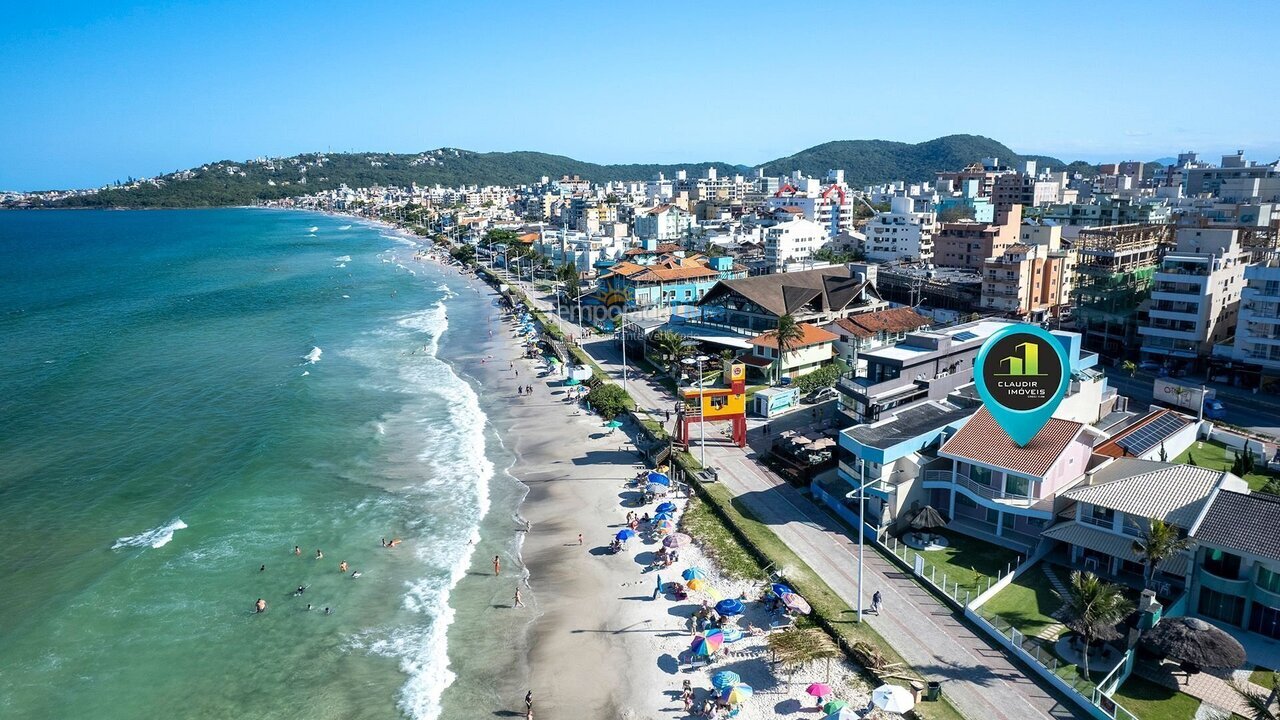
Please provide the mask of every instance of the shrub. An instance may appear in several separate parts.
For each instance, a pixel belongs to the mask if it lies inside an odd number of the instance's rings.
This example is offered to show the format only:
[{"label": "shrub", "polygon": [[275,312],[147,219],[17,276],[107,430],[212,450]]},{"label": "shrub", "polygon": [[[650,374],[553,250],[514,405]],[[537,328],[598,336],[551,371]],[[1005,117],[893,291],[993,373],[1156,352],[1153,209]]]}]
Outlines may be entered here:
[{"label": "shrub", "polygon": [[634,404],[629,395],[620,387],[611,383],[601,383],[591,389],[585,399],[604,419],[609,420],[633,408]]},{"label": "shrub", "polygon": [[839,364],[833,363],[798,378],[795,382],[795,386],[803,393],[808,393],[818,389],[834,386],[842,373],[842,368]]}]

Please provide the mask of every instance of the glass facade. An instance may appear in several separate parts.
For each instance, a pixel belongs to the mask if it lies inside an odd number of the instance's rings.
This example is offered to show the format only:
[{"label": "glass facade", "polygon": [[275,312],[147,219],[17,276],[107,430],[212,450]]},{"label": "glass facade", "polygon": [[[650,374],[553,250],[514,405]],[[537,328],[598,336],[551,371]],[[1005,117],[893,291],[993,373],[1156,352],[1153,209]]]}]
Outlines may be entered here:
[{"label": "glass facade", "polygon": [[1233,580],[1238,579],[1241,566],[1241,557],[1218,549],[1207,550],[1204,559],[1203,566],[1205,570],[1218,577]]},{"label": "glass facade", "polygon": [[1199,614],[1237,626],[1242,624],[1245,602],[1243,598],[1215,591],[1208,588],[1201,588],[1198,607]]},{"label": "glass facade", "polygon": [[1280,594],[1280,571],[1274,571],[1264,566],[1259,565],[1258,568],[1257,586],[1265,590],[1273,593]]},{"label": "glass facade", "polygon": [[1249,626],[1249,630],[1274,639],[1280,640],[1280,609],[1274,608],[1255,602],[1252,605]]}]

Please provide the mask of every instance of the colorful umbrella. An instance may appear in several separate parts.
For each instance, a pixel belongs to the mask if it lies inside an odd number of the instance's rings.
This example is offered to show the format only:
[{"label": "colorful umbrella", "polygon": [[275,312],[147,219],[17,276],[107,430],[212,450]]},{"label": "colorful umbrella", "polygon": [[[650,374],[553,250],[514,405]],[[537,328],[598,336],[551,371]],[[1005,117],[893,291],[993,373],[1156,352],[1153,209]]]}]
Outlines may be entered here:
[{"label": "colorful umbrella", "polygon": [[675,531],[676,526],[671,520],[662,520],[656,523],[656,529],[658,533],[665,534]]},{"label": "colorful umbrella", "polygon": [[741,600],[734,598],[728,598],[717,603],[715,608],[718,613],[723,616],[738,615],[744,613],[745,607]]},{"label": "colorful umbrella", "polygon": [[896,713],[904,713],[911,710],[914,706],[914,701],[910,692],[901,686],[885,684],[875,689],[872,694],[872,703],[877,707],[887,712]]},{"label": "colorful umbrella", "polygon": [[706,580],[695,578],[688,581],[687,584],[688,589],[695,592],[704,590],[707,586]]},{"label": "colorful umbrella", "polygon": [[773,583],[771,589],[774,595],[780,597],[785,594],[793,593],[794,591],[787,585],[779,583]]},{"label": "colorful umbrella", "polygon": [[723,670],[714,674],[711,679],[711,683],[716,690],[719,690],[740,684],[741,680],[740,676],[735,672],[727,670]]},{"label": "colorful umbrella", "polygon": [[668,548],[677,548],[686,546],[692,542],[692,538],[686,534],[682,533],[674,533],[664,538],[662,544]]},{"label": "colorful umbrella", "polygon": [[711,657],[722,645],[724,641],[722,634],[708,633],[708,636],[697,636],[692,643],[690,648],[695,655]]},{"label": "colorful umbrella", "polygon": [[699,580],[705,579],[706,575],[702,569],[695,567],[690,567],[682,572],[682,578],[687,581],[698,579]]},{"label": "colorful umbrella", "polygon": [[860,720],[861,716],[853,709],[846,706],[839,709],[825,716],[822,720]]},{"label": "colorful umbrella", "polygon": [[660,512],[653,517],[654,522],[661,521],[669,521],[673,520],[673,514],[668,512]]},{"label": "colorful umbrella", "polygon": [[617,540],[624,541],[628,540],[635,536],[636,532],[628,528],[626,528],[619,531],[615,536]]},{"label": "colorful umbrella", "polygon": [[806,693],[812,697],[821,698],[832,694],[832,688],[828,685],[824,683],[812,683],[806,689]]},{"label": "colorful umbrella", "polygon": [[615,429],[621,427],[623,423],[617,420],[610,420],[606,425],[606,427],[613,428]]},{"label": "colorful umbrella", "polygon": [[801,614],[808,614],[812,611],[810,605],[800,596],[794,593],[786,593],[781,596],[781,600],[784,606],[788,609]]},{"label": "colorful umbrella", "polygon": [[843,700],[834,700],[828,702],[823,705],[822,710],[824,713],[829,714],[835,713],[846,707],[847,707],[847,702]]},{"label": "colorful umbrella", "polygon": [[671,481],[667,475],[654,471],[650,471],[647,475],[646,479],[647,483],[653,484],[670,485]]},{"label": "colorful umbrella", "polygon": [[719,698],[722,703],[730,705],[736,705],[746,701],[753,695],[753,690],[749,685],[740,684],[725,688],[719,693]]},{"label": "colorful umbrella", "polygon": [[664,502],[656,507],[656,513],[672,513],[676,511],[677,507],[674,503],[670,502]]}]

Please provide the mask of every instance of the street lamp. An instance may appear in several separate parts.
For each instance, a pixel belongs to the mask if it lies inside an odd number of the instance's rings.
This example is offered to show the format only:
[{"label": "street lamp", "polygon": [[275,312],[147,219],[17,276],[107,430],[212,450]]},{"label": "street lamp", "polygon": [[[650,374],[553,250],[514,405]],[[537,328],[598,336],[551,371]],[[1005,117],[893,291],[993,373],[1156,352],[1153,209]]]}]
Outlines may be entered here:
[{"label": "street lamp", "polygon": [[865,458],[859,458],[860,472],[859,478],[860,484],[858,488],[846,494],[846,498],[852,498],[855,494],[858,499],[858,547],[857,598],[857,622],[862,622],[863,612],[863,596],[862,592],[863,582],[865,523],[864,517],[865,499],[865,489],[878,481],[874,480],[867,481],[865,475]]},{"label": "street lamp", "polygon": [[698,376],[699,402],[700,454],[700,464],[704,468],[706,467],[705,454],[705,417],[703,416],[704,400],[704,389],[702,369],[702,364],[711,358],[707,356],[699,354],[694,358],[686,358],[681,361],[684,365],[692,367],[696,364]]}]

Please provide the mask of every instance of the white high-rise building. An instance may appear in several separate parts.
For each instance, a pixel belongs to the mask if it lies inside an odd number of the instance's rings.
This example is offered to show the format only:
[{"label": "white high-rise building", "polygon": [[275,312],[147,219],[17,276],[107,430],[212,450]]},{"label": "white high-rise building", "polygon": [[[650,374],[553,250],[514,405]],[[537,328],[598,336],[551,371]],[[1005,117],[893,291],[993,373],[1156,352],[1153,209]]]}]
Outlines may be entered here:
[{"label": "white high-rise building", "polygon": [[1147,324],[1138,328],[1143,358],[1159,362],[1195,361],[1198,357],[1209,355],[1213,345],[1224,341],[1235,332],[1248,255],[1240,246],[1237,229],[1189,228],[1177,230],[1177,249],[1164,255],[1155,271]]},{"label": "white high-rise building", "polygon": [[775,270],[796,263],[804,263],[810,260],[813,253],[820,249],[829,239],[825,227],[816,222],[802,217],[793,216],[793,218],[765,228],[765,257],[769,266]]},{"label": "white high-rise building", "polygon": [[910,197],[892,196],[890,211],[879,213],[862,229],[865,236],[864,251],[869,261],[890,262],[902,259],[923,262],[933,262],[933,235],[936,229],[936,215],[932,212],[917,212],[917,202]]}]

